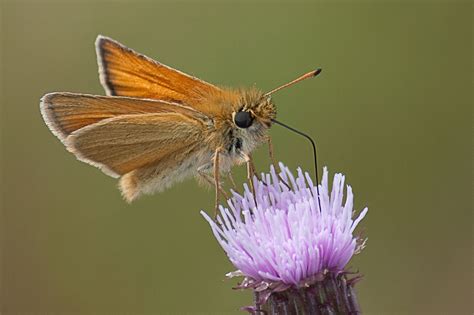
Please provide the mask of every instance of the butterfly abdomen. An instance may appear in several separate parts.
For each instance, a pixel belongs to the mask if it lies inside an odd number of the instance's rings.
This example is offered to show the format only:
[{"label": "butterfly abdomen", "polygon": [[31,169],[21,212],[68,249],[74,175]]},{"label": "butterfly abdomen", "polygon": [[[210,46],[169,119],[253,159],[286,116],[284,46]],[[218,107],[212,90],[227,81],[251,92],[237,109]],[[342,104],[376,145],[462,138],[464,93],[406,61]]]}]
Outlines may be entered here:
[{"label": "butterfly abdomen", "polygon": [[210,152],[198,147],[194,147],[177,153],[173,156],[162,160],[154,164],[136,169],[122,176],[119,182],[119,187],[124,198],[129,202],[133,201],[144,194],[152,194],[157,192],[161,192],[169,188],[175,184],[193,176],[197,175],[197,171],[199,167],[207,163],[213,158]]}]

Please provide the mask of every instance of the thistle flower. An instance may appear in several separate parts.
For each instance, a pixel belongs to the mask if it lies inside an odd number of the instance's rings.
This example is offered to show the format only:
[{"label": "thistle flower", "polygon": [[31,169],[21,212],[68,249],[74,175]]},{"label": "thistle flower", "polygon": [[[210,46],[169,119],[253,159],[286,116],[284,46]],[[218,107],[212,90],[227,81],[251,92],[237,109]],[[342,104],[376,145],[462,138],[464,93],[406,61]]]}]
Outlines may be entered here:
[{"label": "thistle flower", "polygon": [[322,181],[319,187],[320,197],[318,202],[317,190],[308,174],[299,169],[296,179],[287,167],[280,163],[281,172],[278,176],[273,166],[269,174],[262,174],[262,180],[253,179],[255,196],[245,183],[243,196],[233,191],[227,207],[220,206],[220,213],[214,222],[206,213],[201,212],[210,225],[213,233],[232,263],[239,270],[228,274],[229,277],[240,276],[245,277],[239,288],[252,288],[258,297],[255,306],[246,309],[257,313],[262,306],[267,312],[272,309],[278,314],[277,304],[298,307],[296,301],[300,301],[300,306],[312,313],[308,307],[312,303],[314,308],[336,311],[359,312],[352,286],[351,280],[347,280],[345,268],[351,257],[364,247],[366,241],[354,236],[354,229],[367,213],[367,207],[353,220],[353,195],[351,187],[347,185],[347,197],[343,205],[343,198],[345,177],[341,174],[335,174],[331,193],[329,189],[327,168],[324,168]]}]

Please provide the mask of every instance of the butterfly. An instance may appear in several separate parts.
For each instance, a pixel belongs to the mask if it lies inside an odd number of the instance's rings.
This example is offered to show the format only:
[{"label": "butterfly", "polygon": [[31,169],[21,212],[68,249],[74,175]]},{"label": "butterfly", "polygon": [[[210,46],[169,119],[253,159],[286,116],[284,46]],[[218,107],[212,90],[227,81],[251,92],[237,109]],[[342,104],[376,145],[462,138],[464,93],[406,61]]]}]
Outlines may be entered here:
[{"label": "butterfly", "polygon": [[98,36],[96,43],[100,80],[107,96],[60,92],[46,94],[41,98],[40,109],[45,123],[53,133],[77,159],[97,167],[109,176],[120,178],[119,187],[125,200],[131,203],[141,195],[159,192],[193,175],[215,186],[217,203],[219,193],[223,193],[220,184],[220,174],[229,174],[232,166],[246,163],[249,179],[254,172],[251,153],[257,146],[266,142],[271,146],[268,130],[276,120],[276,108],[271,98],[272,93],[300,81],[317,75],[321,70],[312,71],[286,84],[266,93],[255,88],[237,89],[219,87],[169,67],[131,49],[108,37]]}]

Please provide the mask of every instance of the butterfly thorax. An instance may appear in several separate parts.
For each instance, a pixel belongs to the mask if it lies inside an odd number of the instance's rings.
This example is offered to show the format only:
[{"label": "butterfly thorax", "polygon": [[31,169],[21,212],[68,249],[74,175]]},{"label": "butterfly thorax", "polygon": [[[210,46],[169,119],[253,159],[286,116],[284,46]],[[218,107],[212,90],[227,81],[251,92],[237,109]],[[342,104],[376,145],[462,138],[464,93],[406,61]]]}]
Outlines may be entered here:
[{"label": "butterfly thorax", "polygon": [[[273,122],[271,120],[276,117],[276,108],[269,97],[264,97],[264,93],[254,88],[246,89],[233,90],[227,89],[215,96],[210,98],[211,104],[208,108],[214,110],[210,114],[214,122],[213,130],[209,133],[210,149],[222,148],[223,152],[228,158],[235,163],[242,162],[244,157],[253,151],[257,146],[265,141],[267,132]],[[239,126],[236,122],[236,115],[247,115],[249,120],[249,124],[244,126]]]}]

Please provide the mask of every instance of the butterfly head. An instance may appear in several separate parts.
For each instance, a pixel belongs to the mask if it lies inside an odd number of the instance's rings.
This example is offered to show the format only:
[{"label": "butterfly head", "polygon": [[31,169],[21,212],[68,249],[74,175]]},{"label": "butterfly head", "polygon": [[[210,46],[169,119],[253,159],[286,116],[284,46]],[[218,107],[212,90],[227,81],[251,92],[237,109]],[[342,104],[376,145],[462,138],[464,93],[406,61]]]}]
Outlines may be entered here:
[{"label": "butterfly head", "polygon": [[230,141],[228,150],[239,156],[242,152],[247,154],[264,141],[267,131],[272,124],[272,119],[276,118],[276,108],[270,98],[264,96],[262,92],[254,89],[239,91],[239,96],[232,105],[233,110],[231,120],[231,127],[229,131]]},{"label": "butterfly head", "polygon": [[276,118],[276,108],[270,97],[265,97],[262,92],[255,90],[252,90],[243,92],[234,112],[232,114],[232,120],[235,126],[240,129],[247,129],[250,131],[264,131],[270,127],[272,123],[272,119]]}]

